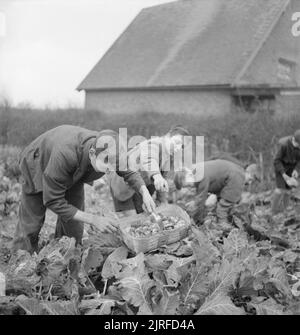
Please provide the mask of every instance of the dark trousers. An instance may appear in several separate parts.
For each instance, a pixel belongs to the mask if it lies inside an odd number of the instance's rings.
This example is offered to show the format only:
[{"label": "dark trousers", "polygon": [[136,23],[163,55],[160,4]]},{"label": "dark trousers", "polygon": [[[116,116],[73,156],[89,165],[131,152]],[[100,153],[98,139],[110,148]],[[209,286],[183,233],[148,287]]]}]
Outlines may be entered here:
[{"label": "dark trousers", "polygon": [[[29,251],[31,253],[38,250],[38,240],[40,231],[44,223],[46,211],[46,208],[43,203],[43,193],[33,194],[27,194],[22,191],[21,200],[19,208],[19,216],[14,238],[12,248],[15,250],[21,249]],[[59,237],[66,236],[75,238],[77,243],[81,243],[83,232],[83,223],[75,220],[63,221],[58,215],[56,226],[55,237]],[[84,209],[84,188],[83,184],[78,184],[67,190],[65,197],[68,203],[83,211]]]},{"label": "dark trousers", "polygon": [[[142,205],[143,205],[143,201],[142,197],[139,193],[135,193],[131,198],[125,201],[121,201],[115,198],[113,194],[113,192],[111,192],[113,201],[114,203],[115,211],[118,212],[126,211],[135,209],[138,214],[143,212],[144,211]],[[155,192],[155,188],[153,184],[151,184],[147,186],[148,192],[149,190],[150,195],[153,195]]]},{"label": "dark trousers", "polygon": [[[277,215],[279,213],[284,212],[287,208],[289,204],[290,196],[290,192],[289,192],[291,189],[287,184],[284,179],[281,173],[276,172],[275,175],[276,184],[276,188],[273,194],[272,200],[271,209],[273,215]],[[286,168],[285,173],[289,176],[291,177],[294,170],[294,168]]]}]

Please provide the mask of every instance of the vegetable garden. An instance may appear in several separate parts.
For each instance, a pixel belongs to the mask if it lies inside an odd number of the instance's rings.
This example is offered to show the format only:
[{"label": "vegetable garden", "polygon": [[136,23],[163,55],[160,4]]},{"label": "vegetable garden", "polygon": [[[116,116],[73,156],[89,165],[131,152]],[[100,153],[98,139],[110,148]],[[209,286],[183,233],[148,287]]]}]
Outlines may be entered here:
[{"label": "vegetable garden", "polygon": [[[17,178],[7,172],[7,165],[1,164],[0,197],[0,271],[5,277],[5,296],[0,296],[0,314],[56,315],[60,314],[83,315],[212,315],[269,315],[300,314],[300,217],[299,196],[296,191],[293,196],[293,206],[285,213],[273,217],[267,214],[271,192],[244,194],[244,202],[236,208],[232,216],[233,229],[228,236],[224,236],[216,223],[214,214],[210,213],[202,227],[191,226],[186,237],[175,243],[161,246],[150,252],[135,254],[117,236],[102,235],[91,229],[87,230],[82,247],[76,247],[74,239],[64,237],[59,240],[53,239],[55,217],[50,214],[41,233],[39,253],[31,255],[25,251],[20,250],[15,254],[11,255],[9,247],[17,220],[17,210],[21,187]],[[109,214],[113,204],[107,196],[109,190],[105,184],[100,184],[96,187],[87,187],[87,210],[93,213]],[[177,204],[183,207],[193,200],[194,194],[186,192],[181,194]],[[170,218],[162,217],[166,229],[182,224],[177,217]],[[145,231],[139,232],[133,229],[132,234],[150,234]]]}]

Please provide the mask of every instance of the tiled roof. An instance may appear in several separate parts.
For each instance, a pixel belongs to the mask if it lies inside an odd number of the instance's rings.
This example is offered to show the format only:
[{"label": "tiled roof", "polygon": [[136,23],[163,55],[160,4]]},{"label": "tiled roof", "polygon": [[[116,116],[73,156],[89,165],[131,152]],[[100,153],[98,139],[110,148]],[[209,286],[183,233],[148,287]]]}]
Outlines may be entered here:
[{"label": "tiled roof", "polygon": [[242,70],[251,56],[270,32],[270,28],[278,19],[287,4],[288,0],[182,0],[161,5],[143,9],[125,31],[96,65],[79,86],[78,89],[139,88],[202,86],[211,85],[231,85]]}]

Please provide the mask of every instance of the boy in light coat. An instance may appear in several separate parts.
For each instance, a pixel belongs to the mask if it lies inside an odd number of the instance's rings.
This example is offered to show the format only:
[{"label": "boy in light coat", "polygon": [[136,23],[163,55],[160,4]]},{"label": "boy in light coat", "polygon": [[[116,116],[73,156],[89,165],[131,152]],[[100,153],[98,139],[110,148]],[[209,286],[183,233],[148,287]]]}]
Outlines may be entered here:
[{"label": "boy in light coat", "polygon": [[[152,196],[156,191],[156,198],[159,203],[166,203],[169,189],[168,180],[168,176],[174,174],[174,157],[175,153],[182,149],[184,144],[184,136],[190,136],[188,130],[181,126],[175,126],[164,136],[154,138],[141,142],[129,151],[128,156],[128,163],[131,170],[139,172]],[[143,212],[143,208],[140,195],[122,179],[115,173],[111,173],[108,178],[112,197],[114,202],[116,212],[121,212],[133,210],[138,213]]]}]

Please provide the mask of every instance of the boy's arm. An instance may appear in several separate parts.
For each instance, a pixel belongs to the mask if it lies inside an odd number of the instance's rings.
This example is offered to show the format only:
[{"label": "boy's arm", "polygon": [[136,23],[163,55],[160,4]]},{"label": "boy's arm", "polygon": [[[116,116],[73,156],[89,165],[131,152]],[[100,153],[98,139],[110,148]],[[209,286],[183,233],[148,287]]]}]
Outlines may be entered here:
[{"label": "boy's arm", "polygon": [[279,147],[274,160],[274,164],[275,172],[280,173],[284,179],[287,184],[289,185],[289,181],[291,180],[291,177],[286,174],[283,162],[283,159],[286,153],[286,148],[285,144],[281,144],[280,142]]},{"label": "boy's arm", "polygon": [[140,154],[140,160],[141,170],[146,172],[150,180],[153,180],[155,187],[157,191],[168,192],[168,183],[163,177],[161,173],[161,168],[159,159],[161,147],[160,144],[161,143],[150,141],[140,143],[141,147]]},{"label": "boy's arm", "polygon": [[144,181],[139,172],[136,172],[128,170],[129,171],[117,171],[117,174],[123,178],[125,182],[127,182],[129,186],[131,186],[135,191],[141,195],[143,200],[143,204],[145,207],[146,211],[150,213],[155,212],[156,208],[155,203],[150,194],[146,186]]},{"label": "boy's arm", "polygon": [[[173,181],[174,177],[174,171],[162,171],[161,176],[168,182],[168,190],[174,193],[174,191],[176,188],[173,182]],[[169,196],[169,192],[165,191],[157,191],[157,195],[156,196],[159,203],[163,204],[168,203]],[[171,183],[171,185],[169,185],[170,181]],[[173,187],[172,187],[172,183],[173,183]],[[173,188],[173,191],[172,189]]]},{"label": "boy's arm", "polygon": [[204,178],[197,186],[197,193],[195,203],[195,209],[192,214],[193,219],[196,223],[198,222],[202,223],[205,217],[205,202],[208,196],[209,184],[209,180],[208,178]]},{"label": "boy's arm", "polygon": [[137,192],[140,193],[140,190],[143,185],[145,185],[145,183],[139,172],[133,171],[127,170],[129,171],[116,171],[117,174],[124,179],[125,182]]},{"label": "boy's arm", "polygon": [[115,224],[115,220],[97,216],[82,211],[69,203],[66,199],[66,191],[71,186],[73,173],[76,166],[76,158],[72,156],[72,152],[53,151],[43,175],[43,201],[44,205],[58,215],[66,222],[73,220],[80,221],[94,226],[104,233],[107,232],[116,232]]},{"label": "boy's arm", "polygon": [[53,150],[50,158],[46,168],[43,174],[43,202],[45,206],[61,217],[63,221],[67,222],[73,218],[78,209],[67,201],[65,197],[67,189],[72,185],[72,177],[74,170],[76,167],[76,159],[73,157],[72,152],[65,152],[57,150]]},{"label": "boy's arm", "polygon": [[140,153],[140,163],[141,169],[142,171],[146,171],[149,178],[150,179],[157,174],[161,174],[159,162],[159,156],[160,148],[159,143],[151,141],[145,141],[140,144],[141,148]]}]

